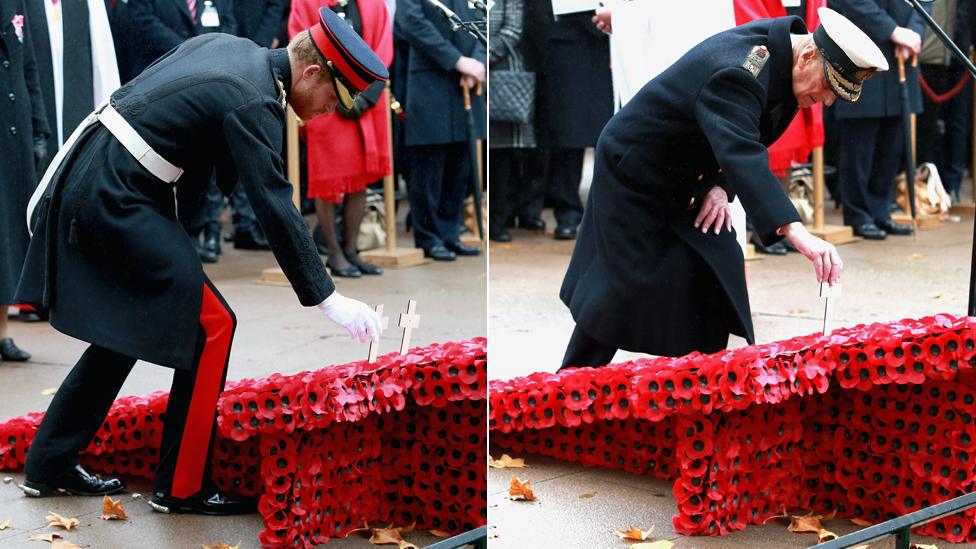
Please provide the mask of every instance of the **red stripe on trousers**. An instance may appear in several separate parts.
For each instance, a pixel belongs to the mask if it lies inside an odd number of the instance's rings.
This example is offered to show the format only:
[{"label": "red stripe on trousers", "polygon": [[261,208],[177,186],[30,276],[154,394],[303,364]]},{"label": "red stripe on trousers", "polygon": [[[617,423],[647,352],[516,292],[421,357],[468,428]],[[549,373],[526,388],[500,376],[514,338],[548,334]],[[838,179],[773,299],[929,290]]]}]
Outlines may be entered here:
[{"label": "red stripe on trousers", "polygon": [[185,498],[200,491],[208,453],[221,383],[228,358],[234,327],[231,315],[209,287],[204,283],[200,322],[207,338],[197,368],[196,378],[178,453],[171,491],[172,497]]}]

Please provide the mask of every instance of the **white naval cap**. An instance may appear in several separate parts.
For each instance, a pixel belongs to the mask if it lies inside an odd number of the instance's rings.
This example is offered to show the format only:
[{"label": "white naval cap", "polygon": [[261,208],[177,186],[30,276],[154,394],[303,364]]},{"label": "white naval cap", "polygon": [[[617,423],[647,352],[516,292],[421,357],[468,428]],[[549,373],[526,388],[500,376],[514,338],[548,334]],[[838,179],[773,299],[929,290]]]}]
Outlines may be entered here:
[{"label": "white naval cap", "polygon": [[883,53],[875,43],[851,21],[835,11],[822,6],[818,11],[820,24],[813,34],[814,41],[824,59],[824,70],[827,82],[838,97],[847,102],[855,102],[859,98],[863,82],[876,72],[888,70],[888,64]]}]

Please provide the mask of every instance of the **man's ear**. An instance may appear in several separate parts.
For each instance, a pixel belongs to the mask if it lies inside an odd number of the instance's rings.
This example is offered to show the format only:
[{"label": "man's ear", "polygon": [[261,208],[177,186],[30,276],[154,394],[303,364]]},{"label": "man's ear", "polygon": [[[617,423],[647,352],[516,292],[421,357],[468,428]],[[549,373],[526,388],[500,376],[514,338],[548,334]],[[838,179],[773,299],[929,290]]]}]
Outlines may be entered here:
[{"label": "man's ear", "polygon": [[818,48],[813,44],[807,44],[801,52],[800,57],[805,63],[809,63],[816,60],[818,56],[819,52]]},{"label": "man's ear", "polygon": [[315,76],[322,71],[322,66],[317,64],[313,64],[305,67],[302,73],[304,78],[310,78]]}]

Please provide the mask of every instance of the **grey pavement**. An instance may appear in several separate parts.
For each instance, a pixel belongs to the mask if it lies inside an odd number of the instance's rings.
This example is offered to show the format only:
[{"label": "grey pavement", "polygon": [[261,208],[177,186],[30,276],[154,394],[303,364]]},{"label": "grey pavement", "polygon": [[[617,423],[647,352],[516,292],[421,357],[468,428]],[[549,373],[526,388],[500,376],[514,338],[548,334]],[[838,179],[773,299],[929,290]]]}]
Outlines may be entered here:
[{"label": "grey pavement", "polygon": [[[277,266],[270,252],[239,251],[224,243],[224,252],[218,264],[206,266],[206,271],[239,318],[231,356],[227,380],[264,377],[275,372],[293,373],[367,358],[368,346],[351,341],[342,328],[325,319],[315,308],[302,308],[290,287],[259,284],[261,269]],[[48,511],[81,519],[77,530],[63,534],[67,541],[97,549],[150,548],[201,548],[202,544],[241,543],[241,548],[259,547],[260,516],[222,518],[153,513],[144,500],[122,495],[131,518],[127,522],[100,520],[101,502],[98,498],[62,497],[29,500],[15,486],[24,477],[13,473],[16,482],[0,483],[0,523],[10,517],[11,527],[0,532],[0,549],[43,546],[42,542],[28,542],[28,534],[49,532],[44,519]],[[381,339],[379,354],[397,351],[402,331],[395,327],[398,312],[405,311],[408,299],[416,299],[422,325],[413,331],[411,347],[486,335],[486,259],[484,255],[448,263],[433,262],[407,269],[388,269],[382,276],[335,280],[341,294],[373,304],[383,303],[392,323]],[[44,410],[51,399],[41,391],[58,386],[87,345],[58,333],[45,323],[26,324],[10,321],[10,333],[20,346],[33,354],[33,360],[26,363],[0,362],[0,421],[32,411]],[[140,394],[169,389],[173,373],[168,369],[139,362],[123,387],[121,395]],[[342,549],[373,547],[365,539],[350,538],[331,541],[327,546]],[[408,540],[421,547],[438,540],[429,534],[416,532],[405,535]],[[150,483],[139,480],[130,483],[130,492],[149,493]],[[412,246],[412,235],[399,234],[400,246]]]},{"label": "grey pavement", "polygon": [[[611,530],[632,525],[645,529],[655,526],[654,539],[672,539],[677,549],[798,548],[816,544],[816,535],[788,533],[784,525],[749,526],[742,532],[719,538],[677,536],[671,522],[676,506],[669,482],[616,471],[593,469],[528,454],[528,469],[491,469],[489,473],[489,513],[492,549],[535,547],[585,548],[628,548],[629,544],[618,539]],[[944,313],[966,314],[973,222],[970,214],[957,223],[948,222],[936,229],[920,232],[916,241],[909,237],[890,237],[884,242],[862,241],[838,247],[845,266],[842,295],[833,303],[832,323],[834,327]],[[489,335],[491,359],[490,378],[506,379],[536,371],[557,371],[574,325],[571,316],[557,295],[574,243],[554,240],[550,234],[555,222],[546,211],[549,232],[542,236],[513,228],[513,243],[491,243]],[[759,344],[820,331],[824,308],[810,262],[796,253],[747,263],[746,269],[756,336]],[[511,502],[506,496],[512,472],[532,481],[538,502]],[[858,528],[848,521],[835,520],[826,527],[839,535]],[[921,538],[920,542],[937,544],[939,548],[976,546]],[[614,361],[627,360],[646,355],[620,351]],[[872,548],[895,547],[892,539],[871,544]],[[839,216],[831,210],[826,223],[840,224]],[[744,346],[744,339],[732,337],[730,347]],[[497,458],[502,451],[493,447],[492,455]]]}]

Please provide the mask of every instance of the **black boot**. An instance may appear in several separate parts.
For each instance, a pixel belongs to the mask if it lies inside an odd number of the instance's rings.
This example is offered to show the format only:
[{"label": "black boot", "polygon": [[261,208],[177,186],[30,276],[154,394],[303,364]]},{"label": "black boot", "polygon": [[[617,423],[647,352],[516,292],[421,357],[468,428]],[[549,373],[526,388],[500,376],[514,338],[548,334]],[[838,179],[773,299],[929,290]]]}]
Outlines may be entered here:
[{"label": "black boot", "polygon": [[44,497],[49,496],[56,492],[64,492],[76,495],[89,496],[103,496],[121,492],[125,487],[124,481],[114,477],[100,477],[92,474],[80,465],[75,465],[72,469],[62,475],[56,482],[38,482],[27,479],[20,487],[29,497]]},{"label": "black boot", "polygon": [[208,225],[204,230],[203,241],[203,249],[211,252],[216,255],[221,254],[220,233],[220,226],[212,226]]},{"label": "black boot", "polygon": [[7,338],[0,340],[0,357],[3,361],[20,362],[26,361],[32,358],[30,354],[17,347],[11,338]]}]

